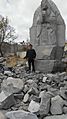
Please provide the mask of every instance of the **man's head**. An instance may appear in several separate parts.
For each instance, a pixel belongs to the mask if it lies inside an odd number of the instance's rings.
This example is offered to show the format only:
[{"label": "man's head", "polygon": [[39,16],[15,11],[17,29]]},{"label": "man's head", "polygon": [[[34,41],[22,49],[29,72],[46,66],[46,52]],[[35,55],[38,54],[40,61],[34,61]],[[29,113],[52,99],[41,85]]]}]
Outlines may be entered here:
[{"label": "man's head", "polygon": [[28,47],[28,49],[32,49],[33,45],[32,47],[32,44],[29,44]]}]

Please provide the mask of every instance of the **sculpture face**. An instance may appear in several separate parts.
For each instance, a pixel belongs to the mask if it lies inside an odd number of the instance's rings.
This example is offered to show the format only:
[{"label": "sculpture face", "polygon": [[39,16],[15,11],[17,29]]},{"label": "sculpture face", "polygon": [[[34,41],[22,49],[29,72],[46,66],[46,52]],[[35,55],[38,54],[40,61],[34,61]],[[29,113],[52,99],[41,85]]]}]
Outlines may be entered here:
[{"label": "sculpture face", "polygon": [[48,1],[46,0],[42,0],[41,4],[41,8],[44,12],[45,11],[48,9]]},{"label": "sculpture face", "polygon": [[48,1],[46,0],[42,0],[41,5],[41,9],[43,21],[44,22],[47,15],[47,12],[49,8],[48,7]]}]

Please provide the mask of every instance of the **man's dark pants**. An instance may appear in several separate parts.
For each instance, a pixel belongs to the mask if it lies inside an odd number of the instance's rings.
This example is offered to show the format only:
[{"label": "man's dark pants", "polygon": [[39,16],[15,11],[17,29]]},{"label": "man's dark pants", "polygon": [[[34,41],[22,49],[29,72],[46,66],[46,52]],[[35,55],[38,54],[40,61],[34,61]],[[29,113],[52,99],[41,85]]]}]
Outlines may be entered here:
[{"label": "man's dark pants", "polygon": [[31,72],[31,64],[32,66],[32,71],[36,72],[35,71],[34,60],[34,59],[29,58],[28,61],[29,69]]}]

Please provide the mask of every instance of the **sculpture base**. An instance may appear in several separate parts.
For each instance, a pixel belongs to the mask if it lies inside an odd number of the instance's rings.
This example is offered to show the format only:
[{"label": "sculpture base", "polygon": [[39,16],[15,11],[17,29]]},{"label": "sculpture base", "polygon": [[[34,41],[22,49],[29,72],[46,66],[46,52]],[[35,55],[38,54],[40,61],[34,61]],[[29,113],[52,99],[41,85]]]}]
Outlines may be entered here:
[{"label": "sculpture base", "polygon": [[61,62],[63,61],[57,60],[59,61],[55,60],[41,60],[43,59],[39,60],[37,60],[39,59],[35,60],[35,67],[36,71],[39,71],[45,73],[49,73],[53,72],[54,73],[59,72],[63,72],[65,69],[65,67],[63,63]]}]

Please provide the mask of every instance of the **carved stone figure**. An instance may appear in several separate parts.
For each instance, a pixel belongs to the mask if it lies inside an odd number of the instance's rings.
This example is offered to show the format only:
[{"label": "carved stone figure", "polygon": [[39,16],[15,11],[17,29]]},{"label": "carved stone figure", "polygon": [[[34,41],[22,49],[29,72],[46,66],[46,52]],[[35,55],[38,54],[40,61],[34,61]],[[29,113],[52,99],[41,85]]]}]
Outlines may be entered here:
[{"label": "carved stone figure", "polygon": [[37,9],[34,14],[33,23],[32,27],[30,29],[30,38],[31,42],[35,49],[37,53],[36,68],[38,70],[43,71],[47,69],[47,72],[49,72],[54,68],[55,62],[55,61],[60,60],[62,60],[63,52],[64,52],[65,36],[65,23],[57,7],[53,1],[51,0],[42,0],[41,4]]},{"label": "carved stone figure", "polygon": [[63,19],[58,9],[54,3],[55,2],[53,2],[50,0],[42,0],[41,4],[37,10],[35,12],[33,20],[33,24],[30,30],[30,35],[31,43],[33,44],[36,49],[38,55],[37,56],[38,59],[50,59],[54,60],[57,59],[61,59],[63,54],[64,45],[65,41],[65,24]]}]

